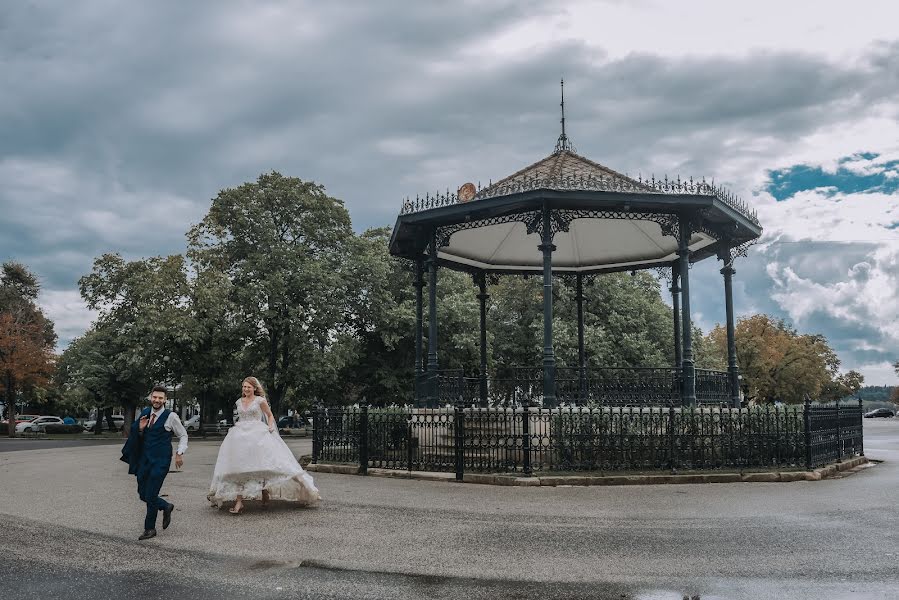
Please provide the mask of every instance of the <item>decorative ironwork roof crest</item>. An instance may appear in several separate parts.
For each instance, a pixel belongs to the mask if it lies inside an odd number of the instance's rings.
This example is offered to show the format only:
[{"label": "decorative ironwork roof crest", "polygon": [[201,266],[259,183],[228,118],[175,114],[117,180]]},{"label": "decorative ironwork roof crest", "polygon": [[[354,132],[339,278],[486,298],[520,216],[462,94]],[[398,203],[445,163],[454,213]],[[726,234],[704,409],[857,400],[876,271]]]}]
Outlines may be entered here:
[{"label": "decorative ironwork roof crest", "polygon": [[561,133],[551,155],[513,174],[483,188],[478,184],[476,193],[471,198],[472,184],[466,184],[462,198],[456,193],[445,192],[405,199],[400,214],[403,215],[465,202],[497,197],[537,190],[613,192],[640,194],[688,194],[714,197],[743,216],[755,225],[760,225],[756,211],[735,195],[713,181],[709,184],[704,177],[700,180],[663,177],[659,180],[654,177],[644,180],[641,175],[634,179],[577,154],[566,133],[564,106],[564,80],[561,80]]}]

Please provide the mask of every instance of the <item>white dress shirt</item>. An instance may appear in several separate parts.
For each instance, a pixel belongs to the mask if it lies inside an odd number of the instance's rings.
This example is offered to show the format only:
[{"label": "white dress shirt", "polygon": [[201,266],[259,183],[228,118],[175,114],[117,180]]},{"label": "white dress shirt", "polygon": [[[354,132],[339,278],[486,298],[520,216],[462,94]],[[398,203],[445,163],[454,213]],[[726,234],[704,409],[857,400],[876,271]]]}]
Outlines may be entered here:
[{"label": "white dress shirt", "polygon": [[[166,430],[175,434],[179,439],[178,447],[176,453],[179,455],[183,455],[187,448],[188,444],[188,434],[177,414],[173,412],[170,412],[167,420],[163,426]],[[152,410],[148,416],[155,414],[157,420],[165,409],[164,407],[157,411]],[[155,418],[154,425],[155,427]]]}]

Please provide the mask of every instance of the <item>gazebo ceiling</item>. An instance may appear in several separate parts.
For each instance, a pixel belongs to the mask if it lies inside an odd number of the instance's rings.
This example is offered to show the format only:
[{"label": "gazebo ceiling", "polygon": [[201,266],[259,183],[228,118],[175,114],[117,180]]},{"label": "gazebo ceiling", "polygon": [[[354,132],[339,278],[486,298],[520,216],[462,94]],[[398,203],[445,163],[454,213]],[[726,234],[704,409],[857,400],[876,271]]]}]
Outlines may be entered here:
[{"label": "gazebo ceiling", "polygon": [[554,272],[596,272],[638,269],[671,264],[677,257],[677,239],[681,216],[688,217],[692,225],[689,245],[693,262],[714,255],[720,250],[741,246],[759,237],[762,230],[753,211],[721,188],[706,182],[634,179],[583,157],[563,146],[547,157],[474,193],[446,194],[406,201],[391,236],[390,253],[413,259],[425,252],[434,231],[438,241],[438,258],[442,265],[462,270],[483,270],[493,272],[537,272],[543,269],[539,246],[542,209],[550,209],[556,249],[551,256]]},{"label": "gazebo ceiling", "polygon": [[[677,259],[677,240],[662,233],[660,225],[652,221],[585,218],[572,221],[567,232],[558,231],[554,237],[555,250],[552,257],[553,269],[557,271],[592,272],[600,266],[607,270],[641,269],[669,263]],[[520,222],[510,222],[459,231],[450,236],[447,244],[439,248],[438,257],[444,264],[455,264],[462,268],[492,271],[541,271],[543,259],[535,241],[537,234],[527,234],[527,224]],[[690,250],[698,251],[715,243],[715,238],[700,232],[691,236]]]}]

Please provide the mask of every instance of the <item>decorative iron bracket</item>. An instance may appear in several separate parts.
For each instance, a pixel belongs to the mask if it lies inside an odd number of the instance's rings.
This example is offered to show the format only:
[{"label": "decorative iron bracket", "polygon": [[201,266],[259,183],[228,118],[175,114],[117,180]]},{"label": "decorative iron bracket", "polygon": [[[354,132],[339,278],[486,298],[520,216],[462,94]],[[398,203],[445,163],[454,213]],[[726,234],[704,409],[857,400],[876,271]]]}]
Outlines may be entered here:
[{"label": "decorative iron bracket", "polygon": [[519,222],[525,224],[528,228],[528,234],[533,233],[530,230],[530,224],[534,218],[539,220],[540,216],[540,212],[526,212],[463,222],[455,224],[439,227],[437,231],[438,246],[444,247],[449,245],[451,236],[456,232],[471,229],[501,224]]}]

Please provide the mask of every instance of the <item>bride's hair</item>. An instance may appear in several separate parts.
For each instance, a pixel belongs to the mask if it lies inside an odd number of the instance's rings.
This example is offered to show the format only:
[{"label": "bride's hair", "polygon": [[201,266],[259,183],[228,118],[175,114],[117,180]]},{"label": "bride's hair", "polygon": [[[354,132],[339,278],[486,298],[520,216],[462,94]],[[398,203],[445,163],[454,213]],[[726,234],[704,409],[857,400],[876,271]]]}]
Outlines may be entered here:
[{"label": "bride's hair", "polygon": [[254,394],[261,397],[266,398],[266,394],[264,389],[262,385],[256,377],[251,376],[245,378],[242,383],[249,383],[253,386],[254,390]]}]

